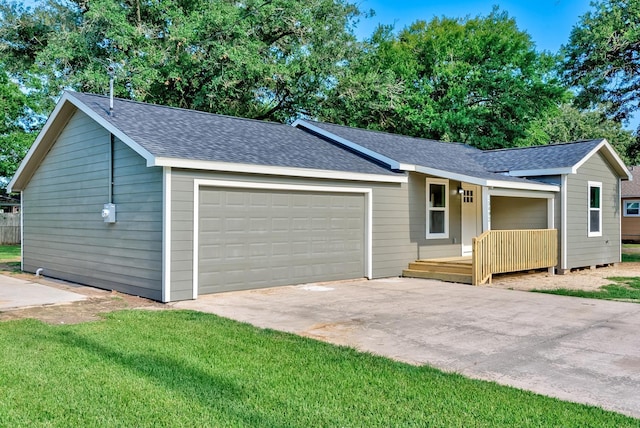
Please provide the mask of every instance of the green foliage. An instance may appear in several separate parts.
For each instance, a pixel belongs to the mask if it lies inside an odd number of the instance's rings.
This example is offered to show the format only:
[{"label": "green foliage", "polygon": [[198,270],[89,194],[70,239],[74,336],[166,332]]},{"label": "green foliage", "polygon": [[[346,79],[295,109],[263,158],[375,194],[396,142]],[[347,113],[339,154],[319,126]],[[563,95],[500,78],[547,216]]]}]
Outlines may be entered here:
[{"label": "green foliage", "polygon": [[102,0],[49,0],[32,10],[9,4],[0,7],[4,19],[0,25],[0,48],[14,60],[12,71],[44,98],[56,97],[64,88],[103,94],[108,88],[107,66],[112,65],[117,69],[115,91],[118,96],[149,102],[240,116],[268,119],[289,119],[319,96],[341,61],[348,57],[355,39],[350,30],[354,20],[360,13],[356,7],[341,0],[249,0],[245,1],[173,0],[157,2]]},{"label": "green foliage", "polygon": [[26,95],[22,92],[17,84],[9,79],[3,68],[0,65],[0,111],[4,112],[0,123],[0,187],[4,187],[15,172],[34,139],[35,135],[29,132],[35,119],[31,117],[33,113]]},{"label": "green foliage", "polygon": [[578,109],[569,103],[563,103],[556,109],[551,110],[544,116],[535,121],[527,131],[527,136],[516,144],[520,146],[541,145],[556,142],[564,142],[605,138],[615,148],[617,152],[627,164],[633,164],[633,159],[627,154],[636,141],[632,131],[625,130],[619,122],[607,118],[606,114],[602,109],[586,111]]},{"label": "green foliage", "polygon": [[429,22],[418,21],[395,36],[389,27],[379,28],[362,54],[350,64],[317,112],[321,119],[344,124],[448,141],[464,142],[485,149],[511,146],[526,136],[526,131],[533,121],[547,113],[564,97],[565,91],[551,75],[555,59],[544,53],[538,53],[528,34],[519,30],[514,20],[505,13],[495,9],[488,16],[462,19],[436,18]]},{"label": "green foliage", "polygon": [[103,322],[51,326],[32,320],[0,323],[0,425],[15,427],[161,426],[254,427],[364,426],[369,427],[412,426],[536,427],[579,426],[618,427],[637,426],[637,420],[598,408],[566,402],[484,381],[472,380],[426,367],[417,367],[284,333],[260,329],[207,314],[183,311],[140,311],[111,312]]},{"label": "green foliage", "polygon": [[605,0],[592,3],[594,10],[581,17],[581,21],[572,30],[568,44],[562,48],[565,81],[570,85],[579,89],[576,101],[578,106],[585,108],[598,104],[605,105],[613,120],[626,120],[633,111],[637,110],[640,93],[640,0]]},{"label": "green foliage", "polygon": [[595,290],[563,289],[541,290],[532,290],[532,291],[541,293],[561,295],[596,299],[611,300],[622,300],[636,303],[640,303],[640,277],[612,277],[607,279],[617,282],[616,283],[603,286]]}]

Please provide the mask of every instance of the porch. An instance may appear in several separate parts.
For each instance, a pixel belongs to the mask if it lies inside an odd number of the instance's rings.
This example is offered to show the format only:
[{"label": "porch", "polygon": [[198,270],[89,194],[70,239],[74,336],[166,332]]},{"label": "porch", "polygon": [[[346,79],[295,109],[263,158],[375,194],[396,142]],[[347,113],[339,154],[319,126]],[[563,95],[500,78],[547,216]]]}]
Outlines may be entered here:
[{"label": "porch", "polygon": [[403,276],[407,277],[432,279],[476,285],[480,285],[491,281],[493,274],[547,268],[551,271],[558,263],[558,241],[556,229],[530,229],[526,230],[490,230],[473,239],[472,256],[466,256],[416,260],[408,265],[408,269],[403,271]]}]

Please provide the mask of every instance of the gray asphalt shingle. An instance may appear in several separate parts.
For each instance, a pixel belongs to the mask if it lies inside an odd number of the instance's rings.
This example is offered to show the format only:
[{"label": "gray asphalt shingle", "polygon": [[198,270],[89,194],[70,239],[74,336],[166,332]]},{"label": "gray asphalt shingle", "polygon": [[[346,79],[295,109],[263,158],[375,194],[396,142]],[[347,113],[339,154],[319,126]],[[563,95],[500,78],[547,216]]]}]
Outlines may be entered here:
[{"label": "gray asphalt shingle", "polygon": [[134,141],[156,157],[275,166],[386,175],[391,176],[404,174],[391,171],[356,154],[350,153],[335,145],[301,130],[284,124],[246,119],[118,99],[114,99],[114,115],[109,117],[109,98],[105,96],[71,92],[74,97],[115,126]]},{"label": "gray asphalt shingle", "polygon": [[487,168],[495,172],[512,171],[533,170],[565,168],[574,166],[600,144],[603,139],[583,141],[518,148],[485,151],[475,155],[476,160]]}]

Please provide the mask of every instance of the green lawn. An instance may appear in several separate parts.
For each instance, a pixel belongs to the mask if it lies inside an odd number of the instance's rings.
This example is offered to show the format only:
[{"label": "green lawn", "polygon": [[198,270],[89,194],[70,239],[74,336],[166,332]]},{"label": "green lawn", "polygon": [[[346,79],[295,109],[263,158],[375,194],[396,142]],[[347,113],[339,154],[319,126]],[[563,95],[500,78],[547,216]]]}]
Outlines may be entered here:
[{"label": "green lawn", "polygon": [[616,282],[613,284],[605,285],[595,290],[590,291],[586,290],[568,289],[538,290],[531,290],[535,292],[560,295],[609,300],[621,300],[640,303],[640,277],[611,277],[606,279]]},{"label": "green lawn", "polygon": [[21,257],[21,245],[0,245],[0,263],[12,262],[19,261]]},{"label": "green lawn", "polygon": [[47,325],[34,320],[13,321],[0,324],[0,426],[23,427],[48,426],[72,427],[103,426],[318,427],[432,426],[445,427],[548,426],[613,427],[638,426],[640,421],[594,407],[569,403],[483,381],[472,380],[426,367],[416,367],[280,332],[259,329],[211,315],[187,311],[132,311],[110,312],[104,321],[74,325]]},{"label": "green lawn", "polygon": [[623,253],[622,256],[622,262],[640,262],[640,253],[631,253],[627,254]]}]

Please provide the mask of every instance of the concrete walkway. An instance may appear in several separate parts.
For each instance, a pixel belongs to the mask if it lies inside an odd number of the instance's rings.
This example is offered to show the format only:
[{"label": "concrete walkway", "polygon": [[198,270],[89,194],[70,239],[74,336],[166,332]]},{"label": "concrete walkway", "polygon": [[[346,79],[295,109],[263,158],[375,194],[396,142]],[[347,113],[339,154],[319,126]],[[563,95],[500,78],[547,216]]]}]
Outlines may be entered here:
[{"label": "concrete walkway", "polygon": [[0,274],[0,311],[36,306],[67,303],[86,299],[86,296],[33,282],[27,280],[16,278],[6,275]]},{"label": "concrete walkway", "polygon": [[175,307],[209,312],[263,327],[286,331],[356,348],[414,364],[427,364],[475,378],[490,380],[566,400],[591,404],[640,418],[640,305],[471,286],[416,279],[393,278],[384,280],[344,282],[286,287],[202,296],[198,300],[175,303]]}]

